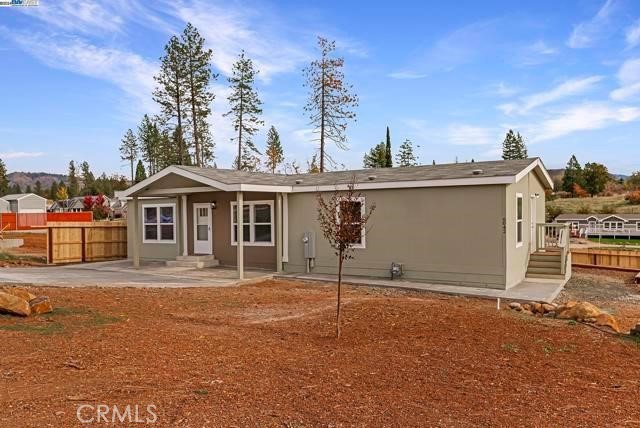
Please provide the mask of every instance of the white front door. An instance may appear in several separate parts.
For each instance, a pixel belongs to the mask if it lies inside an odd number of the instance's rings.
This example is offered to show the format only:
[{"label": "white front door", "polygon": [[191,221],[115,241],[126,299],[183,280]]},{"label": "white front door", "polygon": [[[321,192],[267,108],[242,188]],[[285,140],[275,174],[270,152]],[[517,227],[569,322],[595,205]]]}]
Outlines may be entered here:
[{"label": "white front door", "polygon": [[207,203],[193,203],[194,225],[194,254],[212,254],[212,249],[211,204]]},{"label": "white front door", "polygon": [[536,239],[537,217],[537,199],[535,195],[531,195],[530,212],[530,248],[531,252],[535,252],[537,246]]}]

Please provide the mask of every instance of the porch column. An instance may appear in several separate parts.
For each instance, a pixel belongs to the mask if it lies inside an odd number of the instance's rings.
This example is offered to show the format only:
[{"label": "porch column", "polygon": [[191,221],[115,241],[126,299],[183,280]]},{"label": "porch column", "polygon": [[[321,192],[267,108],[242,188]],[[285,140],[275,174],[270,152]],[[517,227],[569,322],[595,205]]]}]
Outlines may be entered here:
[{"label": "porch column", "polygon": [[188,234],[187,227],[188,229],[187,214],[187,195],[181,195],[181,201],[182,233],[182,244],[183,248],[182,255],[187,257],[188,253]]},{"label": "porch column", "polygon": [[243,233],[243,192],[238,190],[237,195],[237,260],[237,264],[238,278],[242,280],[244,277],[244,262],[243,258],[244,254],[243,249],[244,244]]},{"label": "porch column", "polygon": [[276,248],[276,270],[278,273],[282,272],[282,248],[283,250],[282,241],[283,234],[282,209],[282,193],[276,193],[276,222],[275,220],[276,228],[275,232]]},{"label": "porch column", "polygon": [[139,227],[140,223],[139,204],[139,200],[137,196],[134,196],[130,202],[132,206],[130,207],[129,211],[132,215],[131,228],[130,234],[132,241],[132,250],[133,268],[140,268],[140,244]]}]

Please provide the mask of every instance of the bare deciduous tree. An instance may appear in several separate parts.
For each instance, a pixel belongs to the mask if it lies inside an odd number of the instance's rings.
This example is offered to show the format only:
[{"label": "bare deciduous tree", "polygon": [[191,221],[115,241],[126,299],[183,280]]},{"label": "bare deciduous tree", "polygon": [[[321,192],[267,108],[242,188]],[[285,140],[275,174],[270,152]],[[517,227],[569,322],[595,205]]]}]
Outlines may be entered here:
[{"label": "bare deciduous tree", "polygon": [[367,232],[366,225],[375,209],[375,205],[370,206],[367,212],[363,196],[356,189],[356,180],[355,175],[348,185],[346,191],[335,190],[327,200],[321,193],[317,193],[318,209],[318,219],[323,235],[333,249],[338,261],[338,279],[336,325],[336,337],[340,337],[342,271],[345,260],[354,259],[354,246],[362,243]]}]

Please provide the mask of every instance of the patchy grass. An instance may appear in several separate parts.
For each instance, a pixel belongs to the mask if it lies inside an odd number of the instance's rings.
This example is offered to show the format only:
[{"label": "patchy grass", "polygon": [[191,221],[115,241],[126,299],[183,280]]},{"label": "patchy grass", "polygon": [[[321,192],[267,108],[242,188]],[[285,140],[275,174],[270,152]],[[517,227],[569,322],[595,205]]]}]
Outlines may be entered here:
[{"label": "patchy grass", "polygon": [[35,256],[31,255],[23,255],[8,253],[10,252],[0,251],[0,261],[5,262],[13,263],[22,262],[35,263],[42,264],[46,264],[47,260],[46,257]]},{"label": "patchy grass", "polygon": [[48,323],[40,324],[24,323],[4,325],[0,325],[0,330],[11,331],[23,332],[44,335],[50,335],[63,332],[64,328],[63,324],[56,322],[46,322]]},{"label": "patchy grass", "polygon": [[19,318],[11,315],[1,314],[0,319],[14,321],[10,324],[0,325],[0,330],[21,332],[48,335],[62,333],[70,329],[75,329],[85,327],[98,327],[116,323],[122,321],[121,317],[81,308],[57,307],[51,313],[35,316],[23,318]]},{"label": "patchy grass", "polygon": [[640,239],[634,239],[628,240],[630,239],[614,238],[603,238],[599,239],[596,237],[589,237],[589,241],[595,242],[606,245],[612,245],[630,247],[638,247],[633,249],[640,249]]},{"label": "patchy grass", "polygon": [[502,349],[506,351],[516,353],[520,350],[517,344],[507,343],[502,345]]},{"label": "patchy grass", "polygon": [[630,205],[625,199],[625,195],[616,195],[614,196],[602,196],[583,198],[559,198],[555,200],[546,202],[549,207],[556,207],[562,209],[562,213],[578,213],[582,209],[586,209],[590,213],[599,213],[604,209],[608,210],[612,207],[616,213],[640,213],[640,205]]}]

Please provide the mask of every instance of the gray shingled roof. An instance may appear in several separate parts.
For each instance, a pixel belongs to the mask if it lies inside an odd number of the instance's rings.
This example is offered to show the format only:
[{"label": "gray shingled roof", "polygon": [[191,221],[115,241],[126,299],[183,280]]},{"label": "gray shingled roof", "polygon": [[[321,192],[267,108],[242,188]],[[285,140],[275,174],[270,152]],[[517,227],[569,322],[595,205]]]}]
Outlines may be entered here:
[{"label": "gray shingled roof", "polygon": [[595,217],[599,221],[609,217],[614,216],[630,221],[640,221],[640,214],[621,214],[617,213],[613,214],[581,214],[565,213],[567,214],[562,214],[556,217],[556,221],[568,221],[572,220],[579,221],[585,221],[591,217]]},{"label": "gray shingled roof", "polygon": [[39,196],[32,193],[25,193],[21,194],[11,194],[3,196],[2,195],[2,199],[9,201],[11,200],[15,200],[19,199],[23,197],[32,195],[35,196]]},{"label": "gray shingled roof", "polygon": [[[392,182],[475,178],[502,177],[515,176],[537,159],[530,158],[521,160],[507,160],[420,166],[367,169],[286,175],[232,170],[226,169],[179,166],[179,168],[225,184],[256,184],[260,185],[313,186],[344,184],[350,183],[354,174],[358,183],[370,182],[369,177],[375,175],[375,182]],[[482,174],[476,175],[472,174],[476,170],[482,170]]]}]

